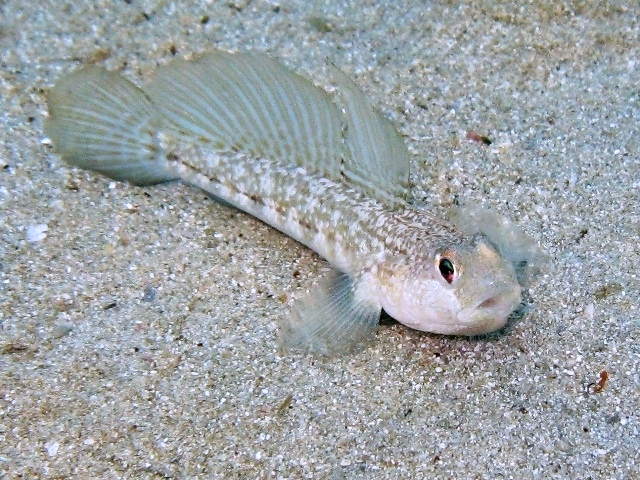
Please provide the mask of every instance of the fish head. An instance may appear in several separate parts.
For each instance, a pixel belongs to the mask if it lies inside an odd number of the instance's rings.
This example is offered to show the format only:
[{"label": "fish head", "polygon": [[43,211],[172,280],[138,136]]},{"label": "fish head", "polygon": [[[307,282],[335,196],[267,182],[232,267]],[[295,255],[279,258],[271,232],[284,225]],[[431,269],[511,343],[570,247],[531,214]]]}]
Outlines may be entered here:
[{"label": "fish head", "polygon": [[481,233],[465,242],[444,246],[419,259],[397,264],[387,270],[380,282],[381,304],[385,311],[399,322],[415,329],[434,333],[458,335],[480,335],[500,329],[505,325],[509,316],[521,303],[521,289],[513,267]]}]

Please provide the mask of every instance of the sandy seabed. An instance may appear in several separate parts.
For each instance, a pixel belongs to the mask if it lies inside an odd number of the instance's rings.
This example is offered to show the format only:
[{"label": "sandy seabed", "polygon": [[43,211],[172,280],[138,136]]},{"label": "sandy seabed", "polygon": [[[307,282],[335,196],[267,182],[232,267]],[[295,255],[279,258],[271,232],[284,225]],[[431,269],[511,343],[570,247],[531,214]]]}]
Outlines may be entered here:
[{"label": "sandy seabed", "polygon": [[[640,477],[640,321],[638,315],[640,248],[640,8],[636,1],[436,1],[364,2],[250,1],[5,1],[0,3],[0,478],[535,478],[628,479]],[[347,73],[400,131],[411,150],[413,196],[439,214],[455,201],[489,206],[514,219],[549,255],[545,271],[526,293],[527,309],[502,332],[477,338],[455,338],[416,332],[390,321],[382,324],[375,342],[359,354],[326,360],[277,352],[277,323],[327,269],[326,263],[310,251],[250,217],[209,200],[202,193],[177,183],[140,188],[65,166],[53,152],[42,131],[47,92],[60,77],[86,63],[102,64],[140,84],[170,58],[214,49],[265,52],[313,78],[330,60]],[[489,137],[491,145],[469,139],[468,131]],[[609,377],[600,392],[595,393],[602,371]]]}]

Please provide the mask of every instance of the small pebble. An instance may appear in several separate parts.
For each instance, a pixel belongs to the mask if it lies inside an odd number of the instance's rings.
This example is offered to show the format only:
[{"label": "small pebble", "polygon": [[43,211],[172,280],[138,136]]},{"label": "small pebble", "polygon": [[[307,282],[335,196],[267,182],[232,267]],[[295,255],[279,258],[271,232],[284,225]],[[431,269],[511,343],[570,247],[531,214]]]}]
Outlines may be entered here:
[{"label": "small pebble", "polygon": [[44,446],[45,449],[50,457],[52,457],[56,455],[59,449],[59,443],[54,441],[52,442],[47,442]]},{"label": "small pebble", "polygon": [[146,285],[148,286],[145,286],[143,295],[142,300],[144,302],[152,302],[155,298],[155,289],[150,285]]},{"label": "small pebble", "polygon": [[58,339],[63,337],[67,335],[71,332],[73,328],[71,325],[66,324],[62,324],[54,327],[52,334],[52,338]]},{"label": "small pebble", "polygon": [[595,312],[595,307],[593,303],[589,303],[585,308],[583,314],[584,318],[588,320],[593,320]]},{"label": "small pebble", "polygon": [[35,243],[35,242],[39,242],[43,240],[47,237],[48,226],[45,224],[38,224],[36,225],[28,226],[25,233],[27,241]]}]

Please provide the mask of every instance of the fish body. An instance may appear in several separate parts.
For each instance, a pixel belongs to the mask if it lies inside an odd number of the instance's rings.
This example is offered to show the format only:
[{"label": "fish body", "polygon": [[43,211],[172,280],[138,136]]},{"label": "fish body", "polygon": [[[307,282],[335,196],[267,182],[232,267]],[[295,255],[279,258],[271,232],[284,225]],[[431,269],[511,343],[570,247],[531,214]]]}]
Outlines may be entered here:
[{"label": "fish body", "polygon": [[151,83],[141,89],[116,74],[94,66],[72,73],[51,90],[46,132],[63,158],[70,164],[104,173],[113,178],[143,185],[179,179],[256,217],[317,252],[333,266],[333,270],[283,324],[283,343],[290,347],[330,353],[353,349],[375,333],[381,309],[409,327],[436,333],[474,335],[500,329],[521,300],[521,289],[512,261],[506,259],[494,239],[479,231],[467,232],[406,203],[409,157],[399,135],[341,72],[334,72],[337,93],[333,96],[264,56],[215,52],[193,61],[179,61],[160,69]]}]

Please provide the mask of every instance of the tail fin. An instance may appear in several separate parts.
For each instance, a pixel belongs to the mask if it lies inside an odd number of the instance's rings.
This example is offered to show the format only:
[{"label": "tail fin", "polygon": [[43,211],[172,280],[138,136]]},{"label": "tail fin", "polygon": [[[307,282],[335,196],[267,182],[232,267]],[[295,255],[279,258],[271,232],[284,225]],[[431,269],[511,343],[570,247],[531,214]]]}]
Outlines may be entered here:
[{"label": "tail fin", "polygon": [[80,168],[94,170],[116,180],[124,180],[141,185],[172,180],[176,177],[166,170],[165,153],[159,144],[157,135],[160,123],[159,116],[151,102],[141,90],[119,75],[94,65],[75,72],[64,78],[52,89],[48,100],[49,116],[45,122],[45,133],[52,141],[57,151],[65,161]]}]

